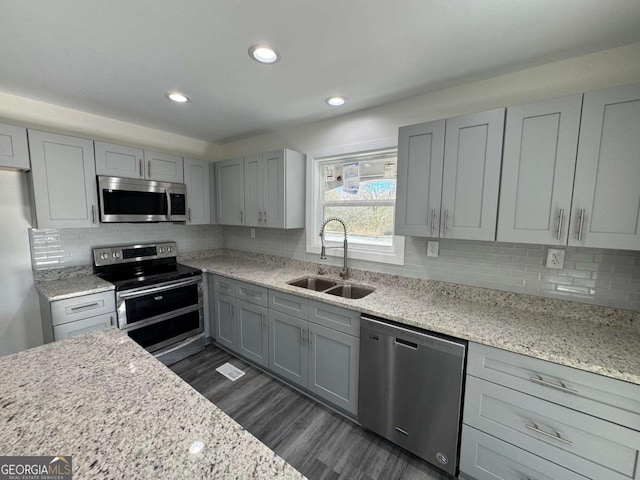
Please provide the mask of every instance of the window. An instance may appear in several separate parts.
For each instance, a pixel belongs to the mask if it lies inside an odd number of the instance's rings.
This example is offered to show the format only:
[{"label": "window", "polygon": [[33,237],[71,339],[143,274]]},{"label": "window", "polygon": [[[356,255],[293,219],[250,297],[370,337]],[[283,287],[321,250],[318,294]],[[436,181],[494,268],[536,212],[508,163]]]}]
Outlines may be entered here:
[{"label": "window", "polygon": [[[393,145],[385,148],[337,153],[330,155],[310,157],[310,214],[307,218],[307,252],[319,253],[320,247],[319,231],[324,221],[331,217],[337,217],[343,220],[347,227],[349,246],[349,257],[354,258],[387,263],[404,264],[404,237],[393,236],[395,210],[397,167],[397,148]],[[329,222],[325,229],[325,244],[328,248],[327,255],[342,256],[342,243],[344,236],[342,225],[338,222]]]}]

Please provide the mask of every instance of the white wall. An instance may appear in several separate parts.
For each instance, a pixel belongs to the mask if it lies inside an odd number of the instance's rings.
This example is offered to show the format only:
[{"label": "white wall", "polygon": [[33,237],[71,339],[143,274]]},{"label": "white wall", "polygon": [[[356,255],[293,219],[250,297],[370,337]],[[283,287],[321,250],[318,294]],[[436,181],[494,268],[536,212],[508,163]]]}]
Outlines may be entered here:
[{"label": "white wall", "polygon": [[[221,145],[220,158],[226,158],[286,147],[303,152],[310,152],[338,146],[397,136],[397,128],[401,126],[549,98],[583,92],[606,87],[640,82],[640,42],[626,46],[548,64],[448,89],[441,90],[413,97],[381,106],[240,141]],[[348,97],[350,92],[343,92]]]},{"label": "white wall", "polygon": [[0,219],[2,227],[0,233],[0,355],[9,354],[42,344],[42,331],[38,296],[33,284],[27,229],[31,222],[26,174],[17,172],[0,171]]}]

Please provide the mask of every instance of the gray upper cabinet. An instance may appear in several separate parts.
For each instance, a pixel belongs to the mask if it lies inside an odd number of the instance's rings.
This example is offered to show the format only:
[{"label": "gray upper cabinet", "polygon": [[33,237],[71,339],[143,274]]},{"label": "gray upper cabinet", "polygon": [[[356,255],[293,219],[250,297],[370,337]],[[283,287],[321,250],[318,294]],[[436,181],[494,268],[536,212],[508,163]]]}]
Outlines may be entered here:
[{"label": "gray upper cabinet", "polygon": [[168,182],[179,183],[184,183],[183,164],[183,157],[164,153],[145,150],[144,155],[146,169],[146,179]]},{"label": "gray upper cabinet", "polygon": [[215,164],[216,193],[217,223],[224,225],[244,225],[244,165],[243,158],[236,158]]},{"label": "gray upper cabinet", "polygon": [[640,250],[640,84],[585,93],[576,168],[569,245],[578,246]]},{"label": "gray upper cabinet", "polygon": [[29,130],[29,141],[32,169],[31,173],[37,228],[85,228],[98,226],[97,209],[97,192],[93,141],[86,139],[32,130]]},{"label": "gray upper cabinet", "polygon": [[582,94],[507,108],[497,240],[507,242],[541,243],[551,245],[566,245],[568,237],[574,174],[582,101]]},{"label": "gray upper cabinet", "polygon": [[187,223],[195,225],[198,224],[211,224],[210,195],[211,186],[210,181],[210,173],[211,163],[206,161],[188,158],[184,157],[184,181],[187,191]]},{"label": "gray upper cabinet", "polygon": [[399,128],[398,153],[398,174],[395,233],[401,235],[486,240],[495,240],[504,119],[504,109],[490,111]]},{"label": "gray upper cabinet", "polygon": [[439,226],[445,130],[445,120],[436,121],[403,127],[399,129],[395,231],[397,235],[439,237]]},{"label": "gray upper cabinet", "polygon": [[27,138],[27,133],[25,128],[0,124],[0,168],[4,168],[20,170],[30,170],[29,152]]},{"label": "gray upper cabinet", "polygon": [[216,163],[218,223],[228,225],[243,225],[257,227],[286,228],[304,228],[305,196],[305,155],[288,149],[284,149]]},{"label": "gray upper cabinet", "polygon": [[117,177],[145,179],[144,152],[142,149],[95,141],[96,171],[97,175],[115,176]]},{"label": "gray upper cabinet", "polygon": [[442,191],[440,236],[446,238],[481,240],[495,240],[504,120],[504,108],[476,114],[447,119],[446,130]]}]

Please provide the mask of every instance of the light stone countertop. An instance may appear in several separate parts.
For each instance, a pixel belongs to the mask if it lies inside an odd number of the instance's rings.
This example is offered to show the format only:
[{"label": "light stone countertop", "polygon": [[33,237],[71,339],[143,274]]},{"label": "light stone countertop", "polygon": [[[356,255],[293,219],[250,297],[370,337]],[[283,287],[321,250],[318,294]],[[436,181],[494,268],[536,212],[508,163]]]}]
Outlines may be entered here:
[{"label": "light stone countertop", "polygon": [[442,283],[373,274],[349,281],[368,285],[377,289],[371,294],[356,301],[288,285],[288,281],[318,273],[309,265],[305,268],[303,262],[292,262],[281,264],[223,256],[182,260],[182,263],[210,272],[273,289],[302,296],[421,328],[549,361],[640,385],[640,330],[632,324],[635,312],[500,292],[493,303],[477,293],[486,290],[473,287],[450,286],[463,291],[462,298],[442,294]]},{"label": "light stone countertop", "polygon": [[[117,479],[228,479],[303,479],[302,475],[118,329],[110,328],[0,358],[0,421],[1,455],[72,455],[74,480],[102,478]],[[190,453],[189,448],[197,440],[205,445],[199,453]]]},{"label": "light stone countertop", "polygon": [[34,283],[37,289],[49,302],[85,295],[107,291],[115,289],[115,285],[91,274],[74,277],[70,277],[56,280],[42,281]]}]

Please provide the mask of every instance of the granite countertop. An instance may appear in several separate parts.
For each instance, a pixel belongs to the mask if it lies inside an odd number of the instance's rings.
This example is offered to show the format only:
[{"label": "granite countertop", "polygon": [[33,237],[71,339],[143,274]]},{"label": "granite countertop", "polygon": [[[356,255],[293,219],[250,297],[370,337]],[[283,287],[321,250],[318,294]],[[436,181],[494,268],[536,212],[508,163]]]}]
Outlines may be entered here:
[{"label": "granite countertop", "polygon": [[[207,478],[302,479],[302,475],[119,330],[111,328],[0,358],[0,431],[2,455],[73,455],[73,478],[77,480],[99,478],[122,479],[203,479]],[[205,444],[200,452],[192,453],[188,450],[196,440]]]},{"label": "granite countertop", "polygon": [[35,285],[38,290],[49,302],[85,295],[107,291],[116,289],[114,285],[92,274],[89,274],[80,276],[64,278],[62,279],[36,282]]},{"label": "granite countertop", "polygon": [[340,306],[406,324],[603,375],[640,385],[640,335],[635,312],[494,291],[497,298],[480,298],[479,291],[486,290],[473,287],[450,286],[463,292],[457,297],[449,292],[444,292],[441,282],[428,282],[402,277],[372,274],[349,280],[376,288],[372,294],[356,301],[288,285],[288,281],[317,273],[308,263],[306,269],[301,262],[291,262],[286,265],[224,256],[195,258],[181,262],[205,271]]}]

